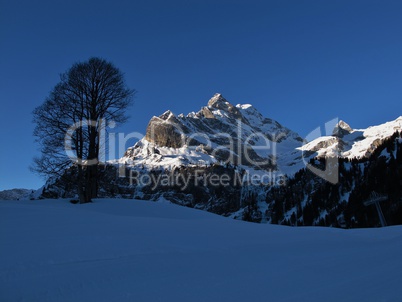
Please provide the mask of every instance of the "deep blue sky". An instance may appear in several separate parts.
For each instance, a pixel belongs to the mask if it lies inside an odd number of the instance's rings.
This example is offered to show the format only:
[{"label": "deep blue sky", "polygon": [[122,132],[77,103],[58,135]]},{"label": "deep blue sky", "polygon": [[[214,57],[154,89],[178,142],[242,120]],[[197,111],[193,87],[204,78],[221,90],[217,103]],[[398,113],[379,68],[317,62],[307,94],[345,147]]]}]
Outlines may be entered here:
[{"label": "deep blue sky", "polygon": [[402,1],[324,1],[218,1],[118,1],[17,1],[0,0],[0,123],[2,135],[0,153],[0,190],[17,187],[37,188],[44,182],[28,170],[34,155],[38,153],[32,134],[32,110],[42,103],[63,72],[75,62],[85,60],[92,56],[99,56],[111,61],[125,73],[128,85],[138,91],[134,105],[130,110],[131,120],[120,130],[126,133],[133,131],[144,132],[150,118],[169,109],[178,114],[199,110],[215,92],[220,92],[232,103],[251,103],[265,115],[278,121],[303,136],[332,118],[339,117],[355,128],[361,128],[395,119],[402,114]]}]

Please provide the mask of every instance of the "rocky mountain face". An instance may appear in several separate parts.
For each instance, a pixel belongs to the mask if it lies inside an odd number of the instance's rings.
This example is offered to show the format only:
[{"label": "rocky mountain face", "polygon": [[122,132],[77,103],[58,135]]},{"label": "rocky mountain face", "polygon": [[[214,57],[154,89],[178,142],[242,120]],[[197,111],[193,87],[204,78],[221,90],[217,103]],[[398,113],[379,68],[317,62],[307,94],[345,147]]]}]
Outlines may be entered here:
[{"label": "rocky mountain face", "polygon": [[[109,196],[159,200],[167,200],[171,202],[249,221],[294,225],[321,225],[347,227],[370,226],[379,225],[375,209],[363,206],[364,202],[375,191],[389,197],[384,205],[384,211],[390,223],[400,223],[398,214],[401,209],[401,157],[400,134],[402,130],[402,117],[382,125],[356,130],[343,121],[339,121],[323,136],[317,135],[308,143],[296,133],[273,120],[262,116],[251,104],[233,106],[220,94],[216,94],[198,112],[176,115],[169,110],[150,120],[144,138],[128,149],[123,157],[99,167],[100,179],[100,197]],[[47,185],[43,192],[44,197],[73,196],[75,189],[62,179],[56,179]],[[66,172],[66,179],[75,172],[73,168]],[[325,178],[332,174],[332,182]]]},{"label": "rocky mountain face", "polygon": [[238,166],[243,166],[248,170],[269,170],[278,171],[287,170],[294,163],[297,152],[297,148],[302,146],[303,140],[299,135],[273,120],[264,117],[251,105],[232,105],[220,94],[215,94],[209,101],[207,106],[195,113],[174,115],[171,111],[167,111],[158,117],[153,117],[148,125],[145,137],[133,147],[128,149],[124,157],[120,160],[135,165],[141,164],[150,167],[171,167],[179,165],[199,165],[215,163],[228,163]]}]

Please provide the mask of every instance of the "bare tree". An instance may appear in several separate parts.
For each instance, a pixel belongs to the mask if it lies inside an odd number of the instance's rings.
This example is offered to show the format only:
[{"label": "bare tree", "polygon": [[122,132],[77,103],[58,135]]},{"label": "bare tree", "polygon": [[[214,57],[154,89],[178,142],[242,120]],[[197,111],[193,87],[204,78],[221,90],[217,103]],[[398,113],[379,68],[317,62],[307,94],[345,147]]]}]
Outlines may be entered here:
[{"label": "bare tree", "polygon": [[32,170],[47,177],[62,177],[66,175],[66,169],[76,169],[78,174],[74,178],[81,203],[90,202],[92,198],[97,197],[98,185],[98,169],[102,139],[100,134],[104,129],[107,121],[112,121],[116,123],[124,123],[128,118],[125,112],[128,106],[131,105],[135,90],[127,88],[122,72],[111,63],[99,58],[91,58],[87,61],[76,63],[66,72],[60,76],[60,81],[51,92],[43,104],[35,109],[33,113],[35,126],[34,133],[41,147],[41,156],[34,159]]}]

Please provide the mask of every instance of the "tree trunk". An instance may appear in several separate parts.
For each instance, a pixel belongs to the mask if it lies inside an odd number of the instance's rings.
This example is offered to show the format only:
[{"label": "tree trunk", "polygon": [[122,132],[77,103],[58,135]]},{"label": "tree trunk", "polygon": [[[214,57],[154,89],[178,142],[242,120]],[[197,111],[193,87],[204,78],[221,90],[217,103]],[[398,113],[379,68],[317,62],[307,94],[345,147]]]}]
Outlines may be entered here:
[{"label": "tree trunk", "polygon": [[85,193],[85,202],[92,202],[92,198],[96,198],[97,196],[97,165],[86,166],[86,172]]},{"label": "tree trunk", "polygon": [[87,202],[85,186],[85,181],[84,174],[85,172],[82,166],[80,165],[78,165],[78,179],[77,183],[79,199],[79,203],[82,204]]},{"label": "tree trunk", "polygon": [[97,138],[98,134],[97,129],[94,125],[88,127],[89,136],[88,159],[90,160],[94,160],[97,162],[90,165],[86,166],[85,170],[86,174],[86,202],[92,202],[92,198],[97,198],[98,172],[98,149]]},{"label": "tree trunk", "polygon": [[81,183],[78,184],[79,201],[80,204],[86,203],[86,200],[85,195],[86,195],[83,187]]}]

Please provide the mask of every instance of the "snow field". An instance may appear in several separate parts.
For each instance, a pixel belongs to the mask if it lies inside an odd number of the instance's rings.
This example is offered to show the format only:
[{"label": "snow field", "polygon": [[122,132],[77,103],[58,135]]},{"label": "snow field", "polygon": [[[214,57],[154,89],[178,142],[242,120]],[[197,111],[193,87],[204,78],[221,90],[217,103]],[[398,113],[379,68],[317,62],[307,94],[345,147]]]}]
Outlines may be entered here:
[{"label": "snow field", "polygon": [[162,202],[114,199],[97,199],[93,204],[73,205],[66,200],[0,201],[0,301],[400,301],[402,292],[400,285],[402,266],[402,226],[377,229],[344,230],[314,227],[295,228],[238,221],[197,210]]}]

